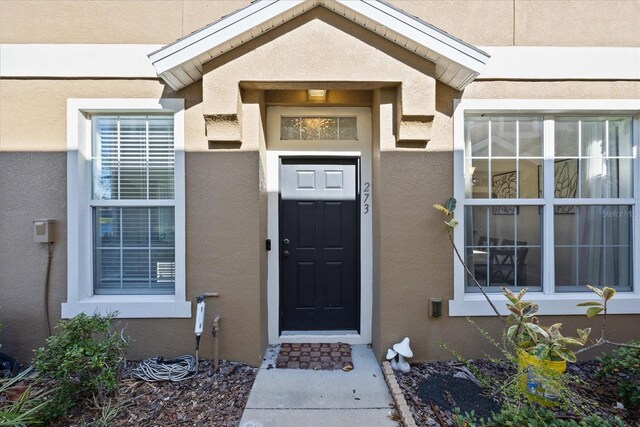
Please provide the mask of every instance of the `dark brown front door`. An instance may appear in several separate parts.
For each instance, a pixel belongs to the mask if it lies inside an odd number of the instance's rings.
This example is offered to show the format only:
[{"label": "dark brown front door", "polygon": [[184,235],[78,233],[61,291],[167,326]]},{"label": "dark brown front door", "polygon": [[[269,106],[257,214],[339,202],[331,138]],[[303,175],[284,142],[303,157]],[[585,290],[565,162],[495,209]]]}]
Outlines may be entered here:
[{"label": "dark brown front door", "polygon": [[359,298],[360,292],[359,269],[359,244],[360,240],[357,189],[357,165],[354,160],[321,162],[317,160],[304,162],[299,160],[282,163],[279,219],[280,239],[280,329],[286,331],[331,330],[359,330]]}]

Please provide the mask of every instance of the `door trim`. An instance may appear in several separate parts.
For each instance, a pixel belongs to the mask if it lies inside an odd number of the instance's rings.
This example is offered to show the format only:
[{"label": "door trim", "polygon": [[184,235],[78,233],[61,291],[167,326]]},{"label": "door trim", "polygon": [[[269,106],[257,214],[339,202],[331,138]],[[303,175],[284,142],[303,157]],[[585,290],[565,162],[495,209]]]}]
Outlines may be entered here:
[{"label": "door trim", "polygon": [[[373,206],[370,195],[367,200],[368,210],[366,214],[364,208],[365,198],[360,196],[360,333],[353,331],[320,331],[306,332],[286,331],[281,335],[279,331],[280,278],[279,265],[280,244],[279,239],[279,205],[280,163],[282,158],[292,157],[303,158],[339,158],[343,157],[360,158],[358,189],[361,194],[365,183],[369,183],[368,188],[370,194],[372,177],[371,162],[371,110],[367,108],[302,108],[270,107],[267,111],[266,185],[268,194],[267,219],[268,237],[273,244],[267,255],[268,263],[267,294],[268,324],[268,344],[311,342],[343,342],[351,344],[370,344],[372,335],[372,305],[373,283],[372,272],[373,250],[372,246]],[[325,151],[322,141],[306,141],[301,144],[293,143],[288,150],[282,141],[278,141],[280,116],[295,114],[358,115],[358,141],[345,143],[340,148],[333,144]]]}]

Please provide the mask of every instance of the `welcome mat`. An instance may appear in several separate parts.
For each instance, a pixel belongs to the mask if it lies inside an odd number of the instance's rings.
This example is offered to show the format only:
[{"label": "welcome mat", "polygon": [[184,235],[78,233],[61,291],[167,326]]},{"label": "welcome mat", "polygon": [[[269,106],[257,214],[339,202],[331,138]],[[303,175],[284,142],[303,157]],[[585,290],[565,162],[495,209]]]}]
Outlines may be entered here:
[{"label": "welcome mat", "polygon": [[292,344],[287,343],[281,344],[278,356],[276,360],[276,368],[287,369],[337,370],[340,369],[347,371],[353,369],[353,364],[350,345],[343,343],[314,343]]}]

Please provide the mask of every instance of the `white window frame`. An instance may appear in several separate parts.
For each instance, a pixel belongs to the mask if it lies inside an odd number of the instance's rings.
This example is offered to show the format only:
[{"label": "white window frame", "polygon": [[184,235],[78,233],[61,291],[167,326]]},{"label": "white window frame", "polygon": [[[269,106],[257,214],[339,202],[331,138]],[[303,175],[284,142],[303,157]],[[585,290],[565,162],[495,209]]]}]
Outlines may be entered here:
[{"label": "white window frame", "polygon": [[[191,318],[191,303],[186,300],[185,232],[185,176],[184,153],[184,99],[141,99],[67,99],[67,268],[67,302],[62,304],[62,318],[70,318],[82,313],[90,314],[105,313],[117,310],[119,318]],[[172,113],[174,118],[175,176],[175,293],[171,295],[94,295],[93,284],[91,191],[91,172],[92,114],[155,113],[159,112]]]},{"label": "white window frame", "polygon": [[[476,114],[507,114],[538,115],[565,114],[574,115],[599,113],[604,115],[627,114],[633,115],[634,192],[632,198],[618,200],[635,207],[632,220],[633,240],[633,279],[631,292],[619,292],[609,304],[608,310],[609,314],[640,314],[640,213],[640,99],[584,99],[578,100],[558,99],[465,99],[455,100],[454,123],[454,196],[458,201],[455,216],[459,223],[454,232],[454,242],[458,248],[463,248],[465,232],[464,215],[467,198],[465,192],[466,172],[464,166],[465,135],[464,131],[465,115]],[[575,307],[578,303],[598,299],[591,292],[554,292],[554,266],[553,251],[549,250],[549,242],[553,242],[554,209],[544,209],[543,250],[543,289],[539,292],[527,292],[527,299],[540,303],[540,315],[576,315],[585,313],[584,307]],[[449,316],[490,316],[495,314],[481,293],[466,293],[465,288],[465,269],[453,253],[454,292],[453,299],[449,301]],[[545,202],[551,202],[553,192],[551,186],[553,179],[553,120],[545,117],[543,125],[544,139],[544,168]],[[609,199],[568,199],[556,204],[608,204]],[[505,297],[498,293],[490,293],[490,297],[502,314],[508,314]],[[536,198],[521,204],[539,204]],[[496,203],[487,200],[487,205]]]}]

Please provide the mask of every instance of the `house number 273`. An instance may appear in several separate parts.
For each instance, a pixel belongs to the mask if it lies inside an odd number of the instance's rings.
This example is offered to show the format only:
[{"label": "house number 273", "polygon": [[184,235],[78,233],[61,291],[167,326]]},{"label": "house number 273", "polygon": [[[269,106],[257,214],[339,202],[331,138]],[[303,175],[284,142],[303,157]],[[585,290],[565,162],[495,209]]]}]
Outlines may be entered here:
[{"label": "house number 273", "polygon": [[368,182],[364,182],[363,185],[363,202],[364,214],[368,214],[370,211],[370,196],[371,198],[370,189],[370,183]]}]

